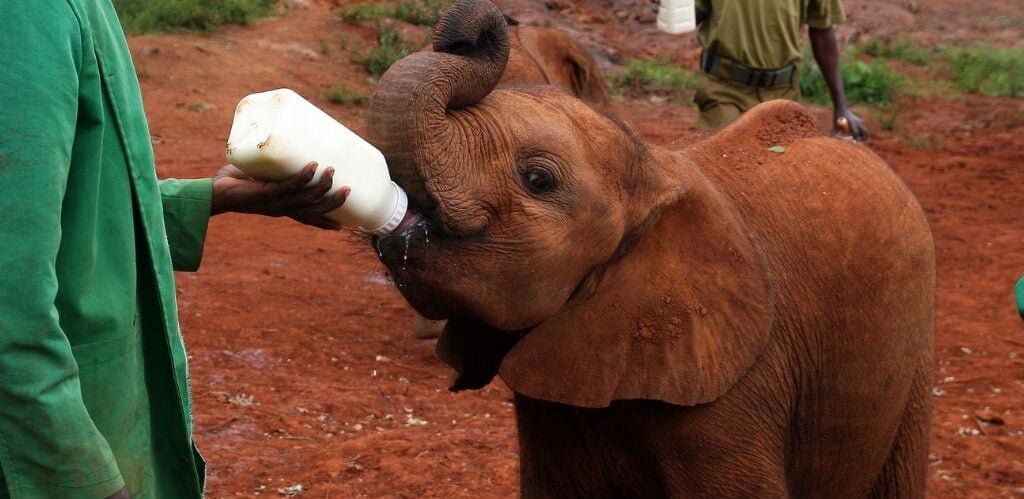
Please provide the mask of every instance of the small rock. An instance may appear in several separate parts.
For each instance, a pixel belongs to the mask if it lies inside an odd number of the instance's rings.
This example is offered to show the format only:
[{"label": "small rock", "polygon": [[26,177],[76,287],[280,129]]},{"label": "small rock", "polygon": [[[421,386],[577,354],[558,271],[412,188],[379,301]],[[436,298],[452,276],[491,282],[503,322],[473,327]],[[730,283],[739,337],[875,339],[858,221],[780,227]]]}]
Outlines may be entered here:
[{"label": "small rock", "polygon": [[1005,425],[1005,420],[999,415],[990,409],[987,408],[975,411],[974,416],[980,422],[992,425]]},{"label": "small rock", "polygon": [[291,497],[298,496],[302,494],[304,490],[303,485],[299,484],[288,486],[289,487],[278,488],[277,491],[280,495],[285,496]]}]

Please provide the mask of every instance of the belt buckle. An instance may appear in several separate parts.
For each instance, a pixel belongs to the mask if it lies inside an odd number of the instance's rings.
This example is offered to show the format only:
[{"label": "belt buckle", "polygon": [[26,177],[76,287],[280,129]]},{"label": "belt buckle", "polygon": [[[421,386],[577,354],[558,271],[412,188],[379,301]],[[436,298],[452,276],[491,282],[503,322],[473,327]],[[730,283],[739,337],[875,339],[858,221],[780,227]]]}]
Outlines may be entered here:
[{"label": "belt buckle", "polygon": [[756,83],[756,86],[764,88],[765,87],[769,87],[770,85],[769,83],[770,73],[766,71],[759,70],[755,79]]}]

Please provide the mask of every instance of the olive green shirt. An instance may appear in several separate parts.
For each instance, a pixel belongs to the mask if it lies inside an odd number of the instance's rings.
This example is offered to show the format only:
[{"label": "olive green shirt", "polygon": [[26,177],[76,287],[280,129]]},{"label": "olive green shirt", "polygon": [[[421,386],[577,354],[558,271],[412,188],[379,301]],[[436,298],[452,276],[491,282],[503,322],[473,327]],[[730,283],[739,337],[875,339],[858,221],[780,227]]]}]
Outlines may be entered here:
[{"label": "olive green shirt", "polygon": [[126,42],[110,0],[0,0],[0,237],[0,443],[0,498],[103,498],[126,486],[134,498],[200,498],[204,468],[191,439],[191,405],[184,348],[178,325],[172,269],[193,270],[199,266],[210,210],[211,180],[156,180],[152,148],[138,84]]},{"label": "olive green shirt", "polygon": [[801,28],[805,24],[815,28],[824,29],[845,21],[845,14],[840,0],[696,0],[696,9],[710,15],[700,27],[699,41],[705,49],[714,51],[722,56],[753,68],[766,69],[776,69],[798,61],[801,56]]}]

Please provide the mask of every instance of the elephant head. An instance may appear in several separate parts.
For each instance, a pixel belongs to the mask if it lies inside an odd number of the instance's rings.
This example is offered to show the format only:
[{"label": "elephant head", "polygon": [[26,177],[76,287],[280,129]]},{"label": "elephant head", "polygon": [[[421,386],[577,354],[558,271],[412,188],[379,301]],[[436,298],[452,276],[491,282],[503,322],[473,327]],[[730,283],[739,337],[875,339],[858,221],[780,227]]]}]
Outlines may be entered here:
[{"label": "elephant head", "polygon": [[415,53],[395,64],[381,79],[370,105],[369,139],[385,153],[395,181],[405,188],[418,215],[406,230],[375,240],[380,255],[409,304],[428,317],[452,319],[438,344],[439,355],[458,371],[454,389],[483,387],[497,372],[515,391],[531,397],[586,407],[601,407],[621,399],[652,399],[688,406],[716,399],[743,375],[765,346],[773,318],[772,295],[762,261],[737,210],[685,155],[647,148],[625,125],[559,90],[542,86],[496,89],[510,53],[506,18],[488,1],[459,0],[440,23],[434,36],[434,52]]}]

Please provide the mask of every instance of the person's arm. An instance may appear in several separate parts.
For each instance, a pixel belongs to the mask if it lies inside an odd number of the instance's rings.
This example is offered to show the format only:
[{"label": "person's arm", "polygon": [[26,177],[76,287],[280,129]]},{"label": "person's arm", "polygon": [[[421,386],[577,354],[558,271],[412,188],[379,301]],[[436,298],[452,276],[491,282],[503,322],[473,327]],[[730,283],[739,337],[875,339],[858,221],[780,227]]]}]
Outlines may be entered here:
[{"label": "person's arm", "polygon": [[696,14],[696,23],[699,27],[701,25],[710,18],[711,8],[711,0],[696,0],[695,4]]},{"label": "person's arm", "polygon": [[806,7],[804,22],[809,26],[809,36],[814,57],[829,88],[834,109],[833,126],[836,131],[840,131],[840,118],[845,118],[848,132],[843,129],[843,133],[849,133],[855,140],[868,140],[868,132],[861,119],[849,109],[845,93],[840,66],[840,58],[834,26],[843,22],[846,18],[841,0],[809,0]]},{"label": "person's arm", "polygon": [[83,402],[77,366],[55,306],[58,284],[55,264],[61,241],[61,207],[67,183],[78,114],[78,80],[85,49],[76,16],[66,2],[0,2],[0,59],[5,63],[0,75],[0,270],[0,402],[0,466],[11,498],[106,497],[119,492],[125,485],[108,443],[95,426]]},{"label": "person's arm", "polygon": [[302,223],[329,230],[339,230],[341,225],[323,215],[343,205],[349,190],[344,188],[333,194],[326,195],[332,185],[334,169],[328,168],[315,185],[309,185],[317,168],[311,164],[293,178],[278,183],[262,182],[251,179],[233,166],[223,167],[213,179],[166,179],[159,182],[166,230],[174,271],[196,271],[201,262],[209,218],[215,215],[230,212],[258,214],[269,216],[288,216]]}]

